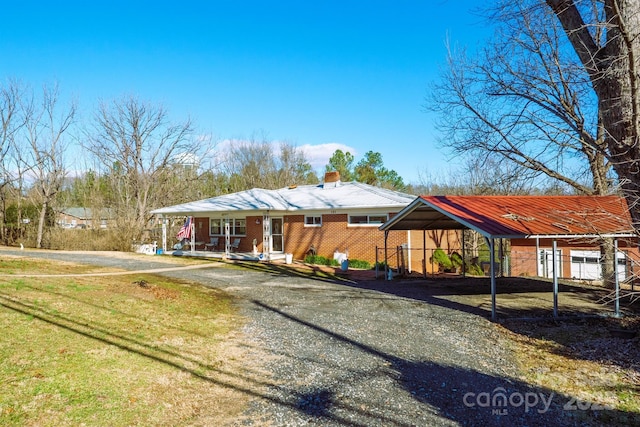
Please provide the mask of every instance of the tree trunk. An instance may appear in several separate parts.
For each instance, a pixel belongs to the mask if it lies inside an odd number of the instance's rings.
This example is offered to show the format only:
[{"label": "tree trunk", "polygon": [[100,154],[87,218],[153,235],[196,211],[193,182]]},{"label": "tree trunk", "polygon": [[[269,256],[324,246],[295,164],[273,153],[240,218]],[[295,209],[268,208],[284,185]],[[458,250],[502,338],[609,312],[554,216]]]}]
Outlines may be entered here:
[{"label": "tree trunk", "polygon": [[605,238],[601,240],[600,247],[600,261],[603,285],[608,288],[613,289],[615,286],[616,262],[616,255],[614,251],[614,242],[613,238]]},{"label": "tree trunk", "polygon": [[[637,177],[640,172],[640,74],[640,0],[605,0],[604,6],[606,22],[585,22],[575,0],[546,0],[560,21],[574,49],[590,78],[597,97],[603,125],[605,129],[605,142],[614,169],[618,176],[623,194],[628,204],[635,231],[640,233],[640,181]],[[597,27],[603,28],[606,32],[606,38],[602,46],[599,39],[595,41],[590,30]]]},{"label": "tree trunk", "polygon": [[38,224],[36,244],[36,248],[41,249],[42,247],[42,243],[44,231],[44,227],[46,219],[46,215],[48,204],[44,202],[41,209]]}]

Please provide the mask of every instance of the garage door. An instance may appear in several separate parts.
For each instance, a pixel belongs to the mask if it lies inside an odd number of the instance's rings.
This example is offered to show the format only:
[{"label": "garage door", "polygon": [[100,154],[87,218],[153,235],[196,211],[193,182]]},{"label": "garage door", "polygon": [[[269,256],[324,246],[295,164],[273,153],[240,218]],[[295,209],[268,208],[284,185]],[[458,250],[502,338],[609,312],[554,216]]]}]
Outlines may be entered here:
[{"label": "garage door", "polygon": [[[570,250],[571,260],[571,274],[572,278],[590,280],[599,280],[602,278],[600,262],[600,252],[591,250]],[[618,280],[625,280],[626,276],[626,258],[624,252],[618,252],[616,266],[617,268]]]}]

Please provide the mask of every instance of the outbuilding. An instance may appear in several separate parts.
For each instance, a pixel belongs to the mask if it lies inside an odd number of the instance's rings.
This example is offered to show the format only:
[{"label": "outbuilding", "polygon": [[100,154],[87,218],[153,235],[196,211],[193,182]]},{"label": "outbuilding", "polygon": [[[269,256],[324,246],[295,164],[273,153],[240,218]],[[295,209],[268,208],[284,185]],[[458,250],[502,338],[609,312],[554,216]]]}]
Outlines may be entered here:
[{"label": "outbuilding", "polygon": [[[558,281],[559,277],[578,278],[596,277],[599,273],[598,268],[593,266],[594,258],[600,259],[599,244],[604,239],[613,239],[616,256],[616,293],[619,289],[619,280],[626,277],[620,274],[621,260],[635,262],[640,259],[638,251],[638,237],[634,230],[625,200],[617,196],[421,196],[415,199],[395,216],[379,227],[385,234],[385,242],[391,231],[428,230],[474,230],[485,238],[490,253],[489,270],[491,278],[492,308],[492,320],[496,319],[496,294],[495,280],[498,268],[505,269],[496,259],[496,241],[507,238],[511,244],[511,275],[530,275],[553,278],[554,286],[554,315],[557,315],[557,297]],[[570,259],[569,265],[563,265],[562,259]],[[619,301],[616,297],[616,314],[619,309]],[[564,257],[562,251],[568,251],[569,258]]]}]

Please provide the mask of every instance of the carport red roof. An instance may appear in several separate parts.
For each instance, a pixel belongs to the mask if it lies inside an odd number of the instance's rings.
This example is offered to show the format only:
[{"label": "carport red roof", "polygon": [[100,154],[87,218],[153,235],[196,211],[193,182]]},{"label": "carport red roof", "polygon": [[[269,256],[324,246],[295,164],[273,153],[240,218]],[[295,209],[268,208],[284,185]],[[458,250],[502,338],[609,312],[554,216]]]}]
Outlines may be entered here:
[{"label": "carport red roof", "polygon": [[629,236],[634,235],[632,224],[625,200],[617,196],[420,196],[380,228],[384,230],[456,229],[471,228],[488,237],[520,238],[524,237],[579,236]]}]

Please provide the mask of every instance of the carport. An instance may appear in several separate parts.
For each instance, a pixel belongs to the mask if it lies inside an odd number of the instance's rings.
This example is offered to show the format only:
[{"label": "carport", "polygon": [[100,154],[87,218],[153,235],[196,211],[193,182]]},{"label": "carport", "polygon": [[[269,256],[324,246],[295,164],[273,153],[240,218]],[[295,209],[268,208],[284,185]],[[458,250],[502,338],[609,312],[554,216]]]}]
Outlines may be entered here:
[{"label": "carport", "polygon": [[[385,231],[385,263],[388,264],[386,243],[389,231],[404,230],[422,230],[424,234],[428,230],[474,230],[485,238],[490,255],[491,303],[491,319],[496,322],[496,275],[495,244],[497,239],[551,239],[553,243],[553,315],[558,318],[558,272],[556,271],[557,241],[563,239],[596,239],[611,238],[614,242],[614,254],[618,251],[618,238],[637,238],[633,228],[626,201],[618,196],[420,196],[378,229]],[[617,273],[615,276],[615,315],[619,317],[619,300],[620,286]]]}]

